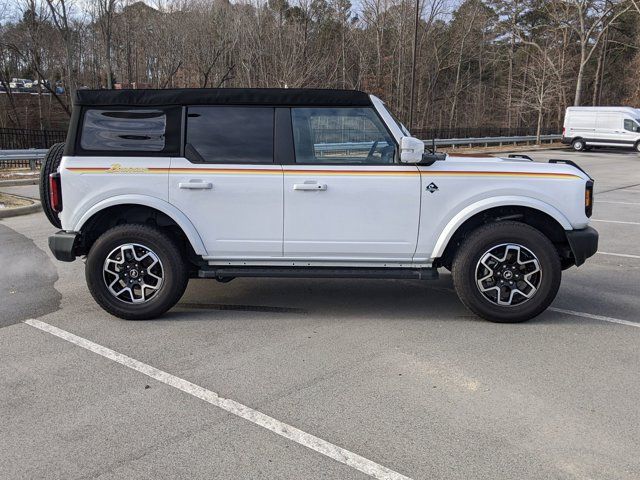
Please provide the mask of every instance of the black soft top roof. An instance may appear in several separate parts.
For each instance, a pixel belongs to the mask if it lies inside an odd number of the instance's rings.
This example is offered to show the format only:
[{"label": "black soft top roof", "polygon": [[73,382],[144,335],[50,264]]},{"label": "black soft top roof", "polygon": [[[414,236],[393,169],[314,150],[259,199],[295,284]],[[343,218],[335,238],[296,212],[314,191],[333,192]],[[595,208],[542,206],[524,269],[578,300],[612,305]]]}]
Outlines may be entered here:
[{"label": "black soft top roof", "polygon": [[156,106],[179,105],[258,105],[281,106],[368,106],[372,104],[369,95],[361,91],[353,90],[309,89],[281,89],[277,88],[251,89],[230,88],[210,89],[197,89],[136,89],[114,90],[90,90],[82,89],[76,90],[74,105],[87,106]]}]

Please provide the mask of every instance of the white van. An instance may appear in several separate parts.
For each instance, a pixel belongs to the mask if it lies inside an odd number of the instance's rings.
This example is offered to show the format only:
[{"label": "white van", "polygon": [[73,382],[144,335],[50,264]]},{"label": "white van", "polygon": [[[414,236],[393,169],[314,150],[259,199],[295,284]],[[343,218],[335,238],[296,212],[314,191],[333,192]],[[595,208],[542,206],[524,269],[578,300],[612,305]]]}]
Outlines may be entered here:
[{"label": "white van", "polygon": [[563,130],[562,143],[571,145],[574,150],[579,151],[598,146],[634,148],[640,152],[640,109],[628,107],[567,107]]}]

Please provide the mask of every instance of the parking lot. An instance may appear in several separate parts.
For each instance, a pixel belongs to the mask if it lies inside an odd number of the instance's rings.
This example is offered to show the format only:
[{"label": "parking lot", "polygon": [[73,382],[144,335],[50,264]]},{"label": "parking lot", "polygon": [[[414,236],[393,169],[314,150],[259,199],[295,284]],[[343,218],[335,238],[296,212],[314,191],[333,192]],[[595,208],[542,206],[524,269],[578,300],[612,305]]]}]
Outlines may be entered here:
[{"label": "parking lot", "polygon": [[[95,304],[85,285],[83,262],[61,263],[51,258],[46,239],[54,230],[42,213],[0,220],[0,478],[109,478],[340,479],[373,478],[454,479],[640,479],[640,154],[613,150],[578,153],[567,150],[543,150],[529,153],[537,162],[559,157],[575,161],[596,179],[593,225],[600,233],[600,251],[583,266],[565,271],[560,292],[551,309],[526,324],[493,324],[474,317],[457,301],[448,272],[442,270],[438,281],[238,279],[225,284],[209,280],[192,280],[181,303],[158,321],[130,322],[111,317]],[[14,187],[10,191],[33,196],[35,187]]]}]

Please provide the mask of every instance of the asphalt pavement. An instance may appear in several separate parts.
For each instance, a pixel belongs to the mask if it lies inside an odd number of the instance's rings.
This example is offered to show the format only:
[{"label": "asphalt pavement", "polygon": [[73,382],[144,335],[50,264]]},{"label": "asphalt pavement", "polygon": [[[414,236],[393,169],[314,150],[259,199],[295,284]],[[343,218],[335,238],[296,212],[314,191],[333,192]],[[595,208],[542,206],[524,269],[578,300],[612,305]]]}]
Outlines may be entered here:
[{"label": "asphalt pavement", "polygon": [[[224,285],[210,280],[192,280],[182,301],[162,319],[135,323],[111,317],[96,306],[85,286],[83,262],[55,262],[45,244],[53,231],[42,213],[0,220],[0,390],[0,478],[101,478],[340,479],[405,477],[423,479],[640,479],[640,241],[640,154],[613,150],[576,153],[569,151],[532,151],[534,159],[564,158],[576,161],[597,180],[593,226],[601,233],[600,252],[581,267],[565,271],[561,290],[551,309],[528,323],[512,325],[493,324],[474,317],[458,301],[446,272],[435,282],[358,280],[238,279]],[[36,322],[23,323],[32,318],[52,327],[44,332]]]}]

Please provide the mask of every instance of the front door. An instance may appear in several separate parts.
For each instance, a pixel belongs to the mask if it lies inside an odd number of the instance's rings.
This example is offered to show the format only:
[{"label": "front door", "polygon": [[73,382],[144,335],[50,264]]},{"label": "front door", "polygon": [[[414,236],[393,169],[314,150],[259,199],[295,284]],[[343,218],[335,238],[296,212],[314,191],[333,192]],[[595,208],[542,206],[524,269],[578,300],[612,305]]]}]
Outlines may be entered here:
[{"label": "front door", "polygon": [[416,249],[420,209],[420,175],[416,166],[397,164],[398,155],[396,143],[373,108],[291,108],[296,163],[284,166],[284,254],[285,258],[337,262],[410,262]]},{"label": "front door", "polygon": [[274,129],[274,109],[260,107],[198,106],[187,108],[185,151],[183,157],[172,158],[169,182],[169,200],[188,217],[199,233],[205,245],[210,260],[258,260],[282,257],[283,221],[282,167],[274,163],[273,133]]}]

